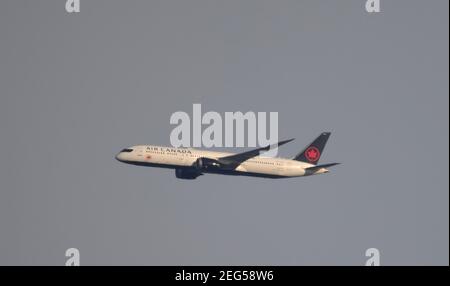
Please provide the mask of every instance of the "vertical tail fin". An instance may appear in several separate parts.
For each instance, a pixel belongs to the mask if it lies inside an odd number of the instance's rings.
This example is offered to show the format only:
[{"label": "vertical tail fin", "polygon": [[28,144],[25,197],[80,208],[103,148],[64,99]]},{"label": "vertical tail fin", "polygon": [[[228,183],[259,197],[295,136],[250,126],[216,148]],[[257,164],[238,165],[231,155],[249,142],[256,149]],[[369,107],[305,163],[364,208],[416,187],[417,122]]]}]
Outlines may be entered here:
[{"label": "vertical tail fin", "polygon": [[316,139],[301,152],[296,155],[293,159],[294,160],[305,162],[313,164],[317,164],[320,158],[325,146],[328,139],[331,133],[329,132],[323,132],[323,133],[319,135]]}]

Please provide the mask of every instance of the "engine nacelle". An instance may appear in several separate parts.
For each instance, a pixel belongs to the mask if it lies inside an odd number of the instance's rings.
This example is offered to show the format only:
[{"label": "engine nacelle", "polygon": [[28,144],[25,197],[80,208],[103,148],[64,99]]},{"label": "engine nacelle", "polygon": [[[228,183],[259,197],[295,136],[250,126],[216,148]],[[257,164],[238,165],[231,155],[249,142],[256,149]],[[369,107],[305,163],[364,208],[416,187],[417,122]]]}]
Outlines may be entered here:
[{"label": "engine nacelle", "polygon": [[221,164],[217,160],[209,158],[201,157],[197,159],[193,165],[197,170],[204,170],[213,168],[217,168],[221,167]]},{"label": "engine nacelle", "polygon": [[195,179],[202,174],[195,170],[188,169],[184,169],[178,168],[180,169],[175,169],[175,172],[176,178],[183,179]]}]

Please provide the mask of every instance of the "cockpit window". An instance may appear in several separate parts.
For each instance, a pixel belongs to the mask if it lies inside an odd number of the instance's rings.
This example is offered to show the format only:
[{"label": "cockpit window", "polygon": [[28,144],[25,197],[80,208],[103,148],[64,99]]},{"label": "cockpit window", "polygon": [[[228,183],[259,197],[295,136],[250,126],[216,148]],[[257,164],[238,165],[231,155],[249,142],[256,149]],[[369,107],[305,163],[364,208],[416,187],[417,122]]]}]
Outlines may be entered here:
[{"label": "cockpit window", "polygon": [[131,152],[134,150],[132,149],[126,148],[121,151],[122,152]]}]

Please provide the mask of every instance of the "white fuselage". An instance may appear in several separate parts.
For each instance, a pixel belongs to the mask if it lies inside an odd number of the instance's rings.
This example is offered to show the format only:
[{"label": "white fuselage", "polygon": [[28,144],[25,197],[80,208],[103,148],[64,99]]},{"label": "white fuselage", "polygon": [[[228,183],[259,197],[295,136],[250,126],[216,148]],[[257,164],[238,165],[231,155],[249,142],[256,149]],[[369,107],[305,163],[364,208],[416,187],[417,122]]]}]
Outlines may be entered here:
[{"label": "white fuselage", "polygon": [[[140,145],[125,149],[116,156],[116,159],[122,162],[137,165],[177,169],[182,168],[192,167],[198,158],[207,158],[216,159],[234,154],[231,153],[219,152],[201,150],[190,148],[179,148],[145,145]],[[292,177],[305,176],[306,173],[305,169],[315,165],[304,162],[282,158],[274,158],[270,157],[256,156],[243,162],[233,170],[234,174],[264,177]],[[326,168],[321,168],[312,174],[320,174],[328,172]],[[216,171],[210,173],[222,173]],[[308,175],[312,175],[310,172]]]}]

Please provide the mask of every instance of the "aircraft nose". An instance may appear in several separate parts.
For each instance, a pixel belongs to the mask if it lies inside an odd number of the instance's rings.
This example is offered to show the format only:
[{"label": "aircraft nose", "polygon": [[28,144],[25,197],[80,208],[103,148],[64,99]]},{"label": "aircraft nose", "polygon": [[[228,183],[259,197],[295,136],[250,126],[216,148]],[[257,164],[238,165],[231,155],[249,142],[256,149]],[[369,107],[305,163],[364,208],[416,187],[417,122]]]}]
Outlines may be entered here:
[{"label": "aircraft nose", "polygon": [[121,162],[123,162],[124,158],[123,157],[123,152],[119,152],[115,157],[115,159]]},{"label": "aircraft nose", "polygon": [[122,162],[126,161],[130,159],[130,155],[133,153],[134,149],[132,148],[124,148],[126,149],[122,149],[115,157],[117,160]]}]

